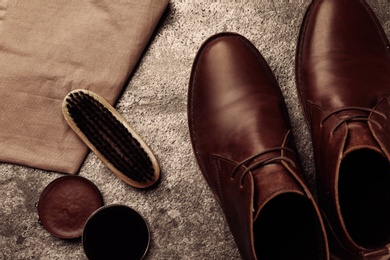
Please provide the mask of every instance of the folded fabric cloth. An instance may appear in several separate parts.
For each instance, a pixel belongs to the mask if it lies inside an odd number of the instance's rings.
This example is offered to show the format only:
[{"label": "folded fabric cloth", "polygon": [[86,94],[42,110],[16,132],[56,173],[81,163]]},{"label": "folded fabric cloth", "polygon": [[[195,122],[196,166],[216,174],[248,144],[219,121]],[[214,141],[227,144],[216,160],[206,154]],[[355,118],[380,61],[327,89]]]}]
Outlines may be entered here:
[{"label": "folded fabric cloth", "polygon": [[71,0],[66,1],[30,0],[28,1],[0,1],[0,161],[28,166],[41,169],[72,174],[77,173],[88,152],[88,148],[68,126],[61,113],[61,103],[66,94],[77,88],[89,89],[104,97],[111,104],[115,103],[148,42],[169,1],[167,0]]}]

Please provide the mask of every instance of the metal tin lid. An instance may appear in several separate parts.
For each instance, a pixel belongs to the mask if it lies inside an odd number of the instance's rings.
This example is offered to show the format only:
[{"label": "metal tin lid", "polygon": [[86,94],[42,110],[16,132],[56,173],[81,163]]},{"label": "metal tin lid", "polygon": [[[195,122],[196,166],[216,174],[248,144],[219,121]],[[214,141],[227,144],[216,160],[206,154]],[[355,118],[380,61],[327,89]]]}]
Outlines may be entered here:
[{"label": "metal tin lid", "polygon": [[88,258],[93,260],[104,259],[131,259],[138,260],[144,257],[149,247],[150,239],[150,235],[149,228],[144,218],[135,210],[125,205],[109,205],[99,209],[89,217],[85,226],[82,239],[84,250]]},{"label": "metal tin lid", "polygon": [[38,208],[39,220],[46,230],[52,234],[60,238],[69,239],[77,238],[81,236],[83,231],[84,225],[91,214],[103,205],[103,200],[100,192],[98,189],[92,182],[85,178],[78,176],[72,176],[64,176],[54,180],[45,188],[41,195],[37,206]]}]

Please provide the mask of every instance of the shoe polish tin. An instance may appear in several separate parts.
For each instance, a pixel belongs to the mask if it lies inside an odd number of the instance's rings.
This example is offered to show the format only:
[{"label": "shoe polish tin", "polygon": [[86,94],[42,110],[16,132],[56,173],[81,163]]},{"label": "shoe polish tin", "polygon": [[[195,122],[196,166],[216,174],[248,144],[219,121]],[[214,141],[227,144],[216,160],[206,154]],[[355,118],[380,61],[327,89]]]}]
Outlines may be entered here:
[{"label": "shoe polish tin", "polygon": [[88,218],[98,209],[103,206],[103,199],[100,192],[94,183],[83,177],[70,175],[68,175],[56,179],[47,185],[41,194],[39,200],[36,204],[38,210],[39,222],[48,232],[57,237],[65,239],[73,239],[81,237],[83,232],[84,226]]},{"label": "shoe polish tin", "polygon": [[124,259],[140,260],[146,255],[150,242],[150,234],[148,225],[144,218],[136,211],[128,206],[116,204],[112,204],[103,207],[99,209],[90,216],[85,226],[82,237],[83,248],[88,258],[92,260],[109,259],[115,259],[119,260]]}]

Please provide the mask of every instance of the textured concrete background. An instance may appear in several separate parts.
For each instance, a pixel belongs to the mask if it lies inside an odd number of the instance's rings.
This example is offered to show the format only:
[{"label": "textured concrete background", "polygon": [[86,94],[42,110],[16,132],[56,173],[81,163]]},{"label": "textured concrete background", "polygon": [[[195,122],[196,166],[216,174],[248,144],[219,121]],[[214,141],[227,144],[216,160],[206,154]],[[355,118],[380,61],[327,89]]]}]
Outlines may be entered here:
[{"label": "textured concrete background", "polygon": [[[191,66],[196,53],[202,42],[214,33],[225,31],[237,32],[245,36],[255,44],[270,64],[285,96],[291,119],[294,133],[307,175],[313,185],[315,176],[312,159],[310,138],[297,99],[294,75],[294,60],[297,36],[302,18],[309,0],[252,0],[242,1],[172,0],[157,32],[117,105],[119,111],[153,149],[160,163],[162,170],[161,182],[157,188],[144,191],[136,190],[118,179],[91,153],[82,167],[80,175],[93,181],[101,191],[106,204],[118,203],[128,205],[139,211],[148,221],[151,231],[151,246],[146,259],[239,259],[239,255],[221,210],[201,175],[195,160],[190,143],[187,124],[187,91]],[[53,180],[62,175],[15,165],[0,164],[0,259],[86,259],[80,241],[66,241],[53,237],[37,223],[38,216],[34,205],[43,189]],[[374,10],[385,29],[386,33],[390,36],[390,0],[370,0],[369,3]]]}]

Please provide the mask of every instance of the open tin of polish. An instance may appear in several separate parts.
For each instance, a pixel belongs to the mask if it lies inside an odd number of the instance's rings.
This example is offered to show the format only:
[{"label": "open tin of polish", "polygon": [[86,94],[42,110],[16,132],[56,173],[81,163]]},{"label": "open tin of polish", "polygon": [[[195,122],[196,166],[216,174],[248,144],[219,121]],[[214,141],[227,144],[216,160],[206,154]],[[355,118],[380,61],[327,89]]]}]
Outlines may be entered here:
[{"label": "open tin of polish", "polygon": [[39,200],[36,204],[38,210],[39,222],[49,233],[60,238],[67,239],[73,239],[81,237],[86,222],[93,212],[103,206],[103,200],[101,194],[96,185],[84,177],[68,175],[56,179],[48,184],[41,194]]},{"label": "open tin of polish", "polygon": [[97,210],[90,216],[85,225],[82,237],[82,241],[85,253],[89,259],[93,260],[108,259],[118,259],[116,260],[127,259],[140,260],[145,256],[150,244],[150,234],[148,225],[144,218],[135,210],[127,206],[114,204],[105,206]]}]

